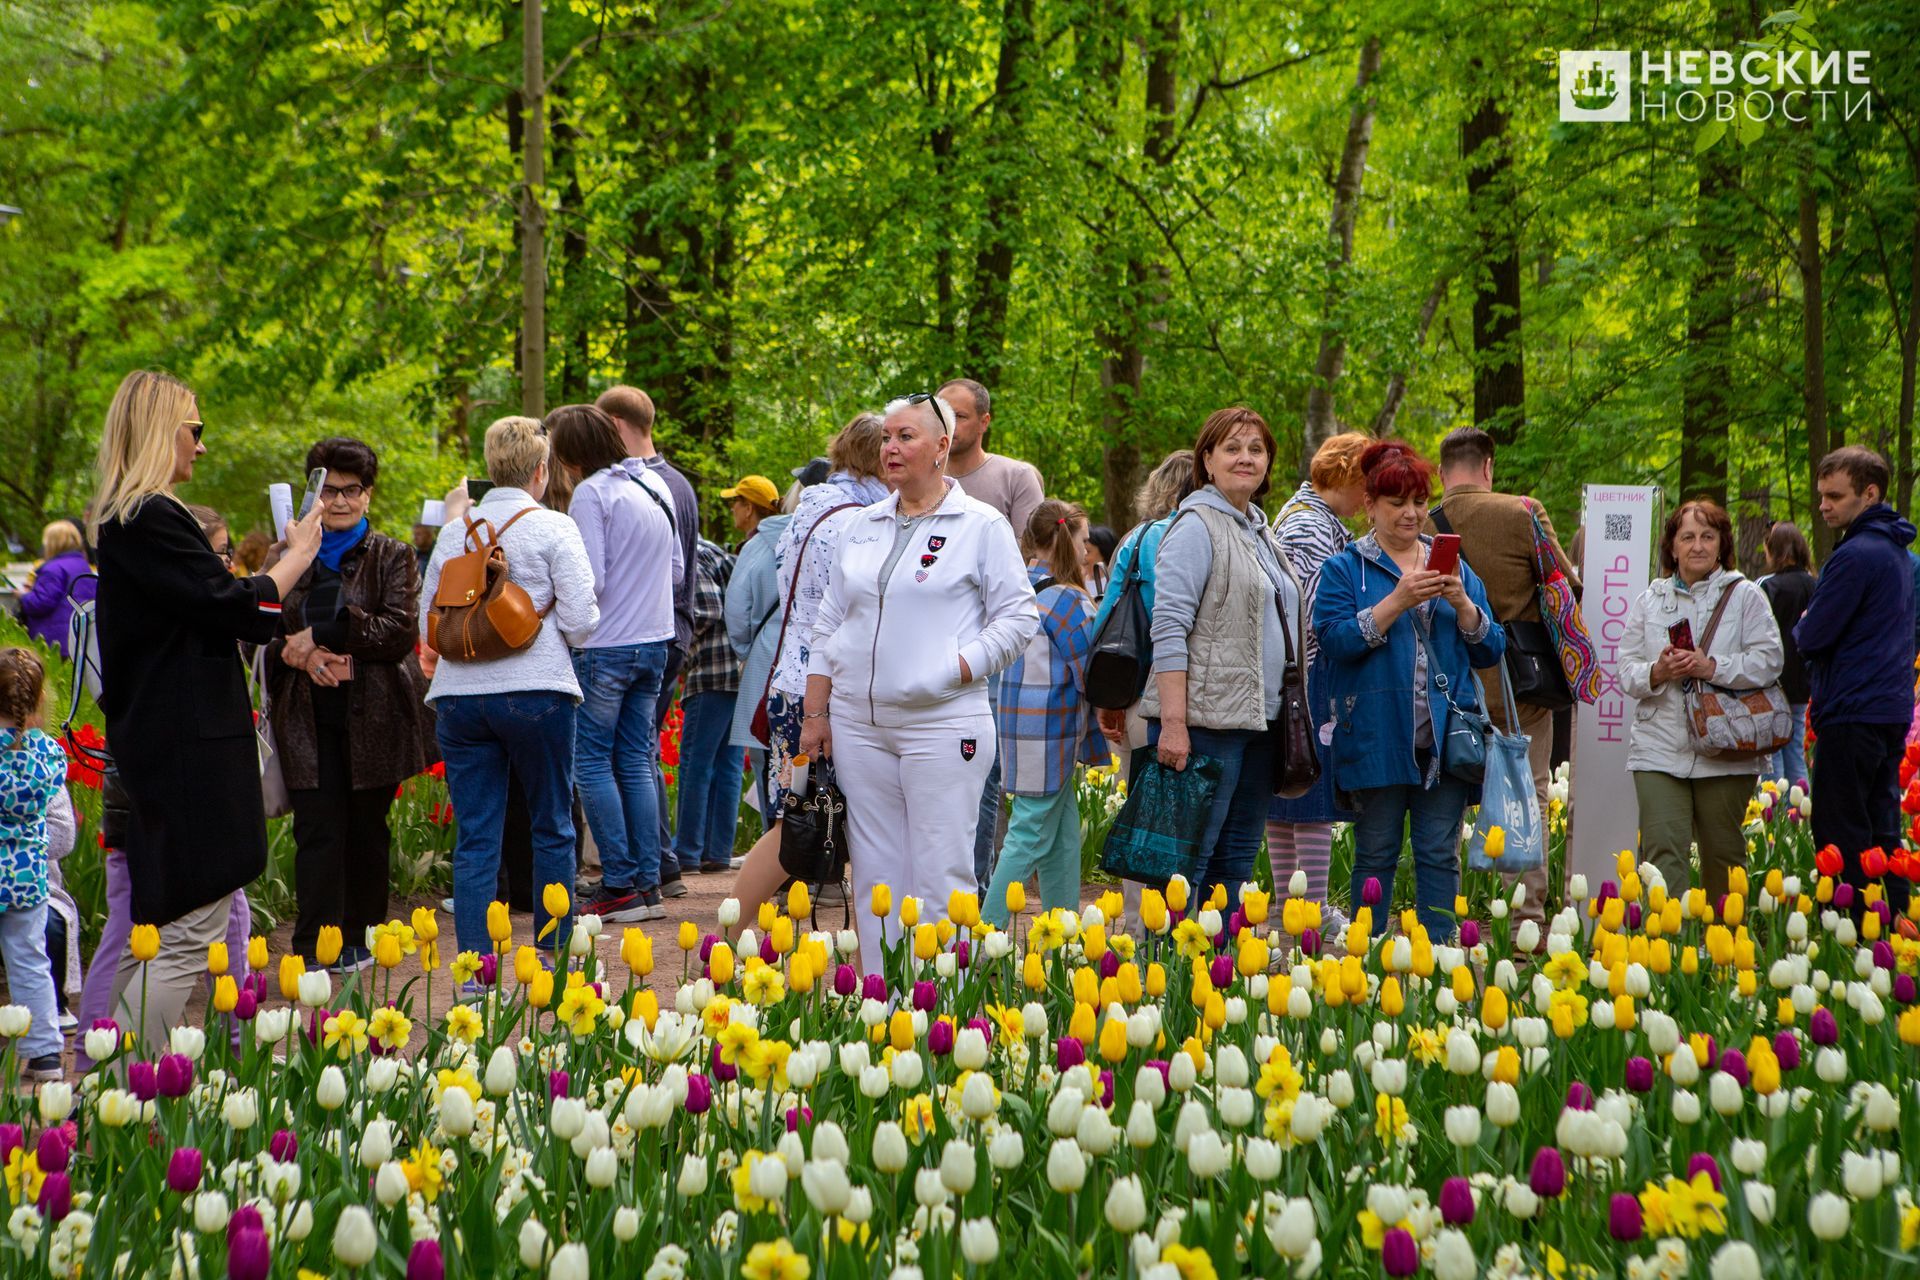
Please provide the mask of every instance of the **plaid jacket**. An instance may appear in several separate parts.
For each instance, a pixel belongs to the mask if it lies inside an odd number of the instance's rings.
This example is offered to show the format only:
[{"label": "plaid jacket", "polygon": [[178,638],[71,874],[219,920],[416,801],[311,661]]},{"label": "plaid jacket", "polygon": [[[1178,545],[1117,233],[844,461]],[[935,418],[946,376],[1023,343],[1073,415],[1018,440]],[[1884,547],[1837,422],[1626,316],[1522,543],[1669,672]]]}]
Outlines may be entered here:
[{"label": "plaid jacket", "polygon": [[[998,676],[996,719],[1004,790],[1010,794],[1034,796],[1051,795],[1072,783],[1075,763],[1104,764],[1112,751],[1098,731],[1092,709],[1083,699],[1085,667],[1092,639],[1092,614],[1086,594],[1061,585],[1049,585],[1037,593],[1041,624],[1021,656]],[[1041,569],[1029,567],[1030,581],[1038,584],[1046,575]]]},{"label": "plaid jacket", "polygon": [[686,671],[683,696],[709,692],[736,692],[739,686],[740,661],[731,644],[724,620],[725,592],[735,564],[735,557],[718,545],[701,537],[697,545],[697,578],[693,600],[694,628],[692,652]]}]

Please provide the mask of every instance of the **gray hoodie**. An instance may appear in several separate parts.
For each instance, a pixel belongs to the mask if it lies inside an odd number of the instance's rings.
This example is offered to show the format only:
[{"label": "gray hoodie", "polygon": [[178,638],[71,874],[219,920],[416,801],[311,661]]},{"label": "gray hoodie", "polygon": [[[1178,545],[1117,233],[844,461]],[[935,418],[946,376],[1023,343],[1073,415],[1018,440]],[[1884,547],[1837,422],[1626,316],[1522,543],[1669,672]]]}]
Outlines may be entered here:
[{"label": "gray hoodie", "polygon": [[[1188,667],[1188,639],[1212,567],[1213,543],[1200,519],[1176,519],[1158,546],[1154,566],[1155,591],[1151,630],[1155,671],[1185,671]],[[1210,484],[1182,501],[1180,511],[1205,505],[1229,515],[1244,528],[1267,575],[1285,601],[1284,623],[1273,596],[1269,593],[1263,615],[1263,682],[1266,719],[1277,718],[1286,656],[1286,639],[1282,629],[1291,634],[1297,662],[1305,660],[1298,628],[1299,597],[1292,580],[1280,565],[1264,511],[1255,504],[1243,515]]]}]

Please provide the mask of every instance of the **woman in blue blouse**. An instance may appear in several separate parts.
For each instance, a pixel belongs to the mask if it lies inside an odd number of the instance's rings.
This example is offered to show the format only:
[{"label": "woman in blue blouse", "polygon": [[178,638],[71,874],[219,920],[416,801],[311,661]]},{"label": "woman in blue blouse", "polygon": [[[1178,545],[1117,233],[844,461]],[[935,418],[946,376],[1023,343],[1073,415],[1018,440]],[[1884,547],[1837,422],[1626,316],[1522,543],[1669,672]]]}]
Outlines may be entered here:
[{"label": "woman in blue blouse", "polygon": [[1480,705],[1471,669],[1497,666],[1504,650],[1504,632],[1492,618],[1480,580],[1462,560],[1450,575],[1427,569],[1432,540],[1421,535],[1434,475],[1433,467],[1402,442],[1377,442],[1360,455],[1370,532],[1327,561],[1319,579],[1313,616],[1331,693],[1334,782],[1358,811],[1351,893],[1355,910],[1363,905],[1366,880],[1377,879],[1382,893],[1371,911],[1374,934],[1386,929],[1404,828],[1411,827],[1419,920],[1436,943],[1452,936],[1462,818],[1467,805],[1478,802],[1478,787],[1442,771],[1437,744],[1445,742],[1451,699],[1462,708]]}]

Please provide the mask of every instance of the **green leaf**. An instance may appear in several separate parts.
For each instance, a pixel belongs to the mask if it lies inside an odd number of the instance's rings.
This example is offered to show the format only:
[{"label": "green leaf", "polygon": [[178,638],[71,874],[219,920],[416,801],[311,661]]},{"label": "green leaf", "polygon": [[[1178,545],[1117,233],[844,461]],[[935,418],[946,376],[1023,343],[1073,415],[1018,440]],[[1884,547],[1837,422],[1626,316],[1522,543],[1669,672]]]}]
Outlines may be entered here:
[{"label": "green leaf", "polygon": [[1696,132],[1693,149],[1695,155],[1703,154],[1717,144],[1726,132],[1727,126],[1725,121],[1715,120],[1706,123]]}]

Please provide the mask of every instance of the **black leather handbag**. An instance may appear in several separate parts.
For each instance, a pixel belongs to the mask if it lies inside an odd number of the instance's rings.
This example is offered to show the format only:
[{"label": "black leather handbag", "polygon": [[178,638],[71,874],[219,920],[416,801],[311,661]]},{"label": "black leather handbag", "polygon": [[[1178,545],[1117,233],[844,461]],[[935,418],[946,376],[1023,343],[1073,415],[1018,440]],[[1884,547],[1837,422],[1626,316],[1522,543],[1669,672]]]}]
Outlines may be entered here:
[{"label": "black leather handbag", "polygon": [[[1293,635],[1282,625],[1286,646],[1286,660],[1281,689],[1278,717],[1274,723],[1273,795],[1289,799],[1304,795],[1320,781],[1321,771],[1313,721],[1307,702],[1304,674],[1294,649]],[[1303,601],[1299,626],[1305,626]]]},{"label": "black leather handbag", "polygon": [[1124,710],[1136,704],[1144,691],[1151,664],[1150,620],[1142,598],[1136,559],[1120,586],[1121,594],[1095,634],[1084,677],[1084,697],[1090,705],[1103,710]]},{"label": "black leather handbag", "polygon": [[789,792],[782,809],[779,859],[783,871],[793,879],[815,887],[842,882],[847,864],[846,801],[833,779],[829,762],[817,777],[810,777],[805,795]]}]

